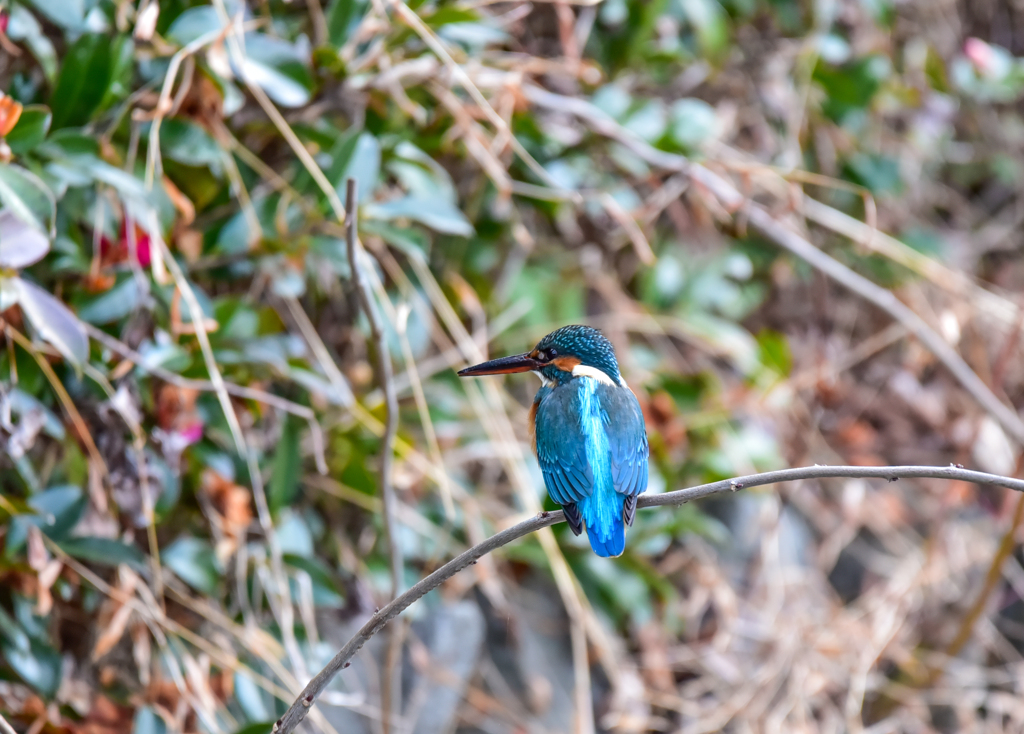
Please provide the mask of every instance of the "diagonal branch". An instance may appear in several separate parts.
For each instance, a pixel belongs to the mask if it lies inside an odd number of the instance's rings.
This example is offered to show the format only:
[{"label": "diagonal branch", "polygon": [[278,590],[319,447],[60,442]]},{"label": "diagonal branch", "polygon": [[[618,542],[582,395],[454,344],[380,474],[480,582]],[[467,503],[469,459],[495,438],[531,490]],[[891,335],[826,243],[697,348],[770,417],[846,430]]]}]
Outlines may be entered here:
[{"label": "diagonal branch", "polygon": [[[374,614],[359,631],[310,682],[272,729],[273,734],[288,734],[302,722],[313,704],[339,670],[348,667],[350,659],[376,634],[410,605],[483,556],[522,537],[564,521],[562,511],[543,512],[500,532],[461,554],[426,577]],[[811,467],[779,470],[725,480],[658,495],[641,496],[638,503],[639,508],[676,506],[712,495],[746,488],[807,479],[842,478],[874,478],[895,481],[905,478],[931,478],[972,482],[977,484],[999,486],[1024,493],[1024,480],[964,469],[959,467],[905,466],[873,467],[816,465]]]}]

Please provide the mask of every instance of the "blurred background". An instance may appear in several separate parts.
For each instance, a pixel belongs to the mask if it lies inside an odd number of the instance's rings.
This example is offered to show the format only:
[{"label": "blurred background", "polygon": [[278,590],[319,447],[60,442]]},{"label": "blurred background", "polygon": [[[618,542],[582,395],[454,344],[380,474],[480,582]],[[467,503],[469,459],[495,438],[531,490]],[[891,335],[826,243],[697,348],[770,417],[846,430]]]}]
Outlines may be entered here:
[{"label": "blurred background", "polygon": [[[525,350],[558,325],[587,322],[605,331],[645,412],[651,448],[650,494],[789,465],[957,464],[1014,476],[1021,447],[906,327],[749,228],[745,215],[689,174],[681,155],[701,163],[844,266],[890,291],[943,338],[1005,404],[1022,405],[1024,155],[1024,8],[1008,0],[409,0],[21,0],[0,2],[0,441],[0,711],[18,733],[267,732],[308,680],[393,592],[379,489],[385,402],[374,368],[377,352],[350,277],[342,220],[345,179],[358,179],[366,281],[383,324],[399,402],[393,540],[403,556],[398,586],[407,588],[462,550],[551,504],[528,444],[527,411],[538,382],[526,374],[460,382],[454,370],[486,358]],[[683,506],[640,511],[621,559],[599,559],[562,524],[500,549],[429,594],[357,655],[313,708],[303,730],[325,732],[908,732],[1019,731],[1024,725],[1024,557],[1019,542],[1024,505],[1014,493],[946,480],[832,480],[750,489]]]}]

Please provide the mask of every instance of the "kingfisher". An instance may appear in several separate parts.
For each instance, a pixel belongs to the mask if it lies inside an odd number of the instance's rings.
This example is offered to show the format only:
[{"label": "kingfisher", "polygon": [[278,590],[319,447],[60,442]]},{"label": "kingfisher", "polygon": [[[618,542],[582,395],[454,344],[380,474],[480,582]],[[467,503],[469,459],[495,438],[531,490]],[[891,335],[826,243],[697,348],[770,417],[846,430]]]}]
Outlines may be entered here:
[{"label": "kingfisher", "polygon": [[531,352],[491,360],[459,371],[458,376],[477,376],[534,371],[542,382],[529,412],[532,441],[550,498],[561,507],[571,531],[578,537],[585,527],[592,550],[601,557],[617,557],[624,551],[626,526],[632,526],[639,496],[647,488],[649,451],[644,418],[638,400],[621,376],[612,343],[598,330],[581,324],[562,327],[544,337]]}]

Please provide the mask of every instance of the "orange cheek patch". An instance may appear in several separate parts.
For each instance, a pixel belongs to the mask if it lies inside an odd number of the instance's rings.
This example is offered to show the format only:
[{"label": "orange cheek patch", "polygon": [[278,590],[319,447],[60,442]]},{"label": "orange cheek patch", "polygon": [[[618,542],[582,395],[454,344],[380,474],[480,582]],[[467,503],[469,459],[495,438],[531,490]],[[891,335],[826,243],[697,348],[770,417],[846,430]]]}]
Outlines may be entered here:
[{"label": "orange cheek patch", "polygon": [[571,356],[556,357],[552,362],[552,363],[561,370],[567,372],[571,373],[575,367],[581,364],[581,359]]}]

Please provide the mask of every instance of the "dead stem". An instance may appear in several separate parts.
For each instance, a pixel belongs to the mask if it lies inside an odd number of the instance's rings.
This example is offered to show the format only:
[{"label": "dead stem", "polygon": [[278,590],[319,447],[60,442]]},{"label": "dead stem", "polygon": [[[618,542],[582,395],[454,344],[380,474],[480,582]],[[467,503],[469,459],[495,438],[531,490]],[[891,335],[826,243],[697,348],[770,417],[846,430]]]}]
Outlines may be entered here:
[{"label": "dead stem", "polygon": [[[393,600],[401,593],[404,563],[397,537],[396,504],[392,482],[392,468],[398,421],[398,408],[391,357],[387,341],[360,258],[363,252],[358,240],[357,217],[357,181],[349,177],[346,183],[345,215],[346,219],[346,243],[353,285],[368,321],[376,357],[378,380],[385,397],[386,414],[384,435],[381,446],[381,461],[380,480],[383,526],[389,552]],[[402,641],[401,627],[395,627],[390,635],[382,687],[382,702],[384,730],[386,734],[395,731],[401,710],[401,682],[399,665]]]}]

